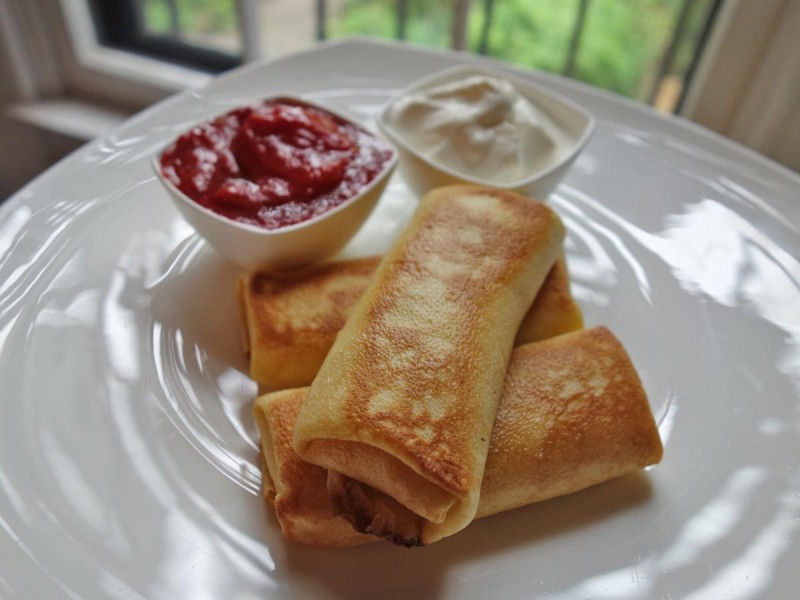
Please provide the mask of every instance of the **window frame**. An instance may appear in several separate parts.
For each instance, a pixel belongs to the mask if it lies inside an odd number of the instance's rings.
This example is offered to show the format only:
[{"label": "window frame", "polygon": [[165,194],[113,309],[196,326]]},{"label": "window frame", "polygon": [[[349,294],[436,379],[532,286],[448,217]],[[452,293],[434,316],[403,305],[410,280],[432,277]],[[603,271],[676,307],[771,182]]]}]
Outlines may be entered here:
[{"label": "window frame", "polygon": [[[0,72],[7,83],[0,98],[4,102],[33,102],[45,98],[70,97],[117,108],[131,114],[183,89],[202,87],[213,78],[208,71],[102,44],[98,37],[88,0],[6,0],[1,9],[4,53],[9,57],[8,65],[0,65]],[[259,0],[235,0],[242,31],[242,61],[246,62],[261,56],[258,28]]]},{"label": "window frame", "polygon": [[[103,45],[98,38],[88,0],[59,0],[45,3],[51,12],[48,16],[62,61],[65,91],[135,109],[142,108],[182,89],[205,85],[211,78],[211,74],[193,68]],[[12,0],[20,3],[25,0]]]},{"label": "window frame", "polygon": [[[99,41],[102,45],[177,64],[204,72],[217,73],[239,66],[243,63],[243,52],[229,53],[195,45],[164,36],[149,33],[142,28],[141,17],[135,6],[135,0],[87,0],[91,13]],[[241,38],[243,36],[241,24],[241,12],[237,10],[237,22]],[[242,39],[239,45],[243,48],[244,44]]]}]

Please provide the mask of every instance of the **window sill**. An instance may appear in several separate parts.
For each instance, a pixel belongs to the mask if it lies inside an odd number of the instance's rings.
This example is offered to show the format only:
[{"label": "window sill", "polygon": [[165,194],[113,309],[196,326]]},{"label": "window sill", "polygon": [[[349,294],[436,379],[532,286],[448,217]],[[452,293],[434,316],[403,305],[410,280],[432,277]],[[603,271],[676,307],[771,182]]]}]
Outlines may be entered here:
[{"label": "window sill", "polygon": [[9,119],[35,127],[41,130],[66,136],[79,141],[89,141],[108,132],[126,120],[131,114],[116,109],[112,109],[80,99],[60,98],[10,104],[5,109],[5,116]]}]

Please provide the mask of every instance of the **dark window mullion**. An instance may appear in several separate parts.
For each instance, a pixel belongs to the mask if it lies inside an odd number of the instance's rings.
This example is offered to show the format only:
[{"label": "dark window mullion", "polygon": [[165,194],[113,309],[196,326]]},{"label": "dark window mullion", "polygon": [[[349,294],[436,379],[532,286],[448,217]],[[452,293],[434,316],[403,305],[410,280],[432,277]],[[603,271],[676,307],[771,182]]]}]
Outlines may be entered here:
[{"label": "dark window mullion", "polygon": [[179,13],[177,5],[177,0],[166,0],[170,19],[170,25],[171,33],[174,37],[179,38],[181,37],[181,27]]},{"label": "dark window mullion", "polygon": [[684,84],[680,96],[674,109],[675,114],[680,114],[704,51],[711,35],[712,29],[723,3],[723,0],[713,0],[706,15],[702,30],[695,45],[693,56],[684,77]]},{"label": "dark window mullion", "polygon": [[138,32],[125,43],[117,45],[116,47],[133,51],[150,57],[162,59],[178,64],[214,73],[227,70],[241,64],[241,59],[236,56],[198,46],[181,41],[142,32]]},{"label": "dark window mullion", "polygon": [[188,43],[179,38],[182,34],[177,12],[173,13],[173,8],[177,9],[174,0],[169,0],[172,36],[157,35],[146,32],[135,4],[136,0],[91,0],[91,6],[99,41],[104,45],[210,72],[220,72],[238,66],[242,61],[242,57]]},{"label": "dark window mullion", "polygon": [[578,0],[576,18],[574,22],[573,29],[570,39],[566,58],[562,70],[562,74],[568,77],[574,76],[574,72],[578,50],[584,31],[589,8],[590,0]]},{"label": "dark window mullion", "polygon": [[494,0],[484,0],[484,19],[481,30],[478,48],[478,53],[485,55],[489,53],[489,36],[492,25],[492,21],[494,6]]},{"label": "dark window mullion", "polygon": [[408,11],[407,0],[396,0],[396,30],[395,37],[400,40],[406,40],[406,32],[408,17]]},{"label": "dark window mullion", "polygon": [[134,35],[140,27],[139,17],[134,2],[122,0],[90,0],[90,6],[99,40],[102,44],[113,45]]},{"label": "dark window mullion", "polygon": [[327,37],[326,21],[327,17],[327,0],[316,0],[315,7],[315,21],[316,39],[319,41],[324,41]]},{"label": "dark window mullion", "polygon": [[668,76],[672,68],[679,45],[683,38],[688,19],[692,5],[692,0],[683,0],[679,13],[672,30],[669,42],[662,55],[657,72],[652,84],[650,92],[647,99],[648,104],[654,104],[664,79]]}]

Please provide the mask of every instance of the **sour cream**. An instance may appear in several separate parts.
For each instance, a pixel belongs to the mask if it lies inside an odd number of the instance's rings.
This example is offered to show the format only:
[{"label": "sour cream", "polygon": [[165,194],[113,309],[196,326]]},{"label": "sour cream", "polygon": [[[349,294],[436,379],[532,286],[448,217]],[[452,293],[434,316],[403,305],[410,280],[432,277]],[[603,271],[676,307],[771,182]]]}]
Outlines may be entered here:
[{"label": "sour cream", "polygon": [[474,75],[461,80],[412,93],[397,100],[386,114],[386,121],[398,139],[416,153],[456,173],[503,185],[514,183],[542,171],[561,160],[573,145],[567,135],[547,113],[518,91],[511,82],[490,76]]}]

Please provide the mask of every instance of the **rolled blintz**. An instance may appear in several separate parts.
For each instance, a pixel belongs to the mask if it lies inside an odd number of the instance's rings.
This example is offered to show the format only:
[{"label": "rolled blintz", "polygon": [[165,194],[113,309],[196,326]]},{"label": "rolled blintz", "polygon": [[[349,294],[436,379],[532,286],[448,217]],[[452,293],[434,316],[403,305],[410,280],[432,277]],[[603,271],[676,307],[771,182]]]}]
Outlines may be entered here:
[{"label": "rolled blintz", "polygon": [[491,431],[516,333],[539,288],[560,252],[565,229],[557,215],[546,205],[514,193],[475,186],[454,186],[436,189],[423,198],[411,222],[381,262],[366,292],[359,300],[313,382],[297,418],[293,440],[294,449],[301,458],[364,483],[388,495],[432,523],[424,532],[424,544],[455,533],[475,517]]},{"label": "rolled blintz", "polygon": [[296,388],[310,385],[354,306],[363,293],[374,273],[380,259],[376,257],[325,264],[278,272],[254,272],[241,275],[238,281],[238,297],[245,338],[245,346],[249,355],[249,374],[254,380],[270,389]]},{"label": "rolled blintz", "polygon": [[272,392],[256,399],[253,412],[260,435],[262,467],[262,492],[266,500],[273,505],[285,539],[306,544],[333,547],[349,546],[377,540],[377,538],[356,532],[347,520],[336,515],[328,495],[326,484],[326,470],[299,458],[292,448],[292,433],[299,410],[309,388],[300,388]]},{"label": "rolled blintz", "polygon": [[532,305],[522,321],[515,340],[515,345],[521,345],[546,339],[581,329],[584,324],[582,311],[572,295],[567,265],[565,257],[561,254],[549,272]]},{"label": "rolled blintz", "polygon": [[[353,308],[366,289],[380,261],[380,256],[317,265],[279,272],[253,272],[240,275],[238,283],[238,298],[249,362],[249,374],[256,381],[271,390],[309,386],[313,380]],[[517,345],[539,340],[582,328],[582,313],[571,294],[569,278],[565,261],[562,255],[552,267],[521,324],[515,341]]]},{"label": "rolled blintz", "polygon": [[[599,327],[560,336],[548,341],[517,347],[512,354],[491,440],[476,519],[576,491],[660,461],[662,453],[660,438],[644,391],[632,363],[619,341],[606,328]],[[261,434],[262,455],[264,459],[264,495],[274,504],[285,538],[296,542],[328,546],[348,546],[385,538],[402,545],[420,545],[428,522],[379,491],[332,472],[328,476],[329,491],[326,487],[326,470],[301,460],[290,446],[291,431],[307,389],[271,393],[258,398],[253,409]]]}]

